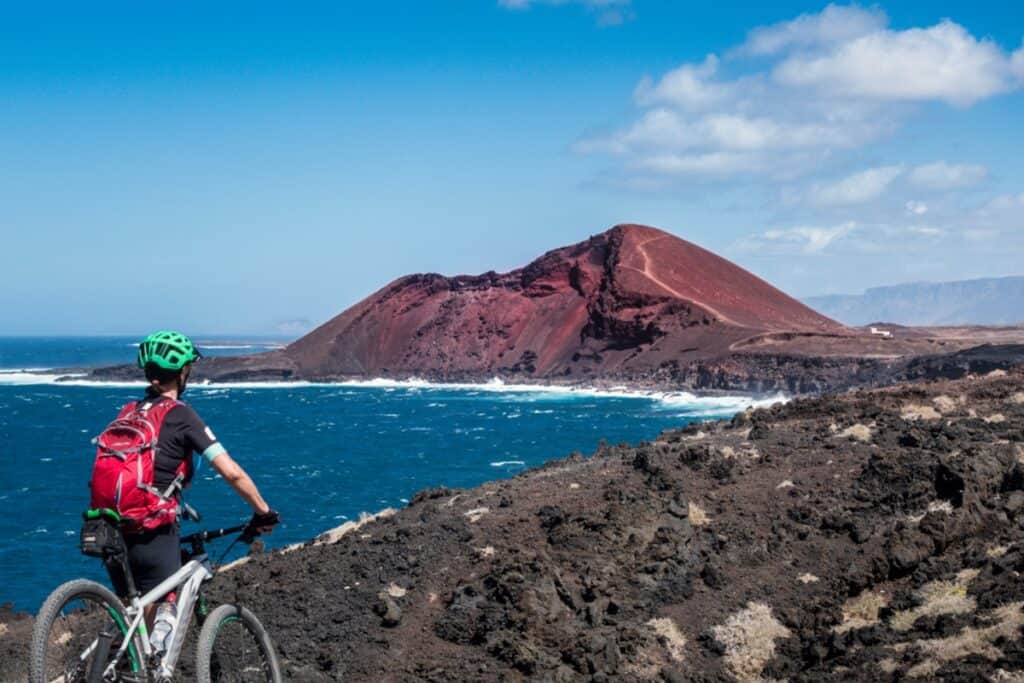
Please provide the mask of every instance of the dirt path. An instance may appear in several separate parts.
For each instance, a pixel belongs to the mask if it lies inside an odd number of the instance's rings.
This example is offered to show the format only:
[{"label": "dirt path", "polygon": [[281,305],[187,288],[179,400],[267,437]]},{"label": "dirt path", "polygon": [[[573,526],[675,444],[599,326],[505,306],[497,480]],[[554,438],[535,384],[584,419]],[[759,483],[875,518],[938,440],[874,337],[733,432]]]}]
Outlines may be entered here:
[{"label": "dirt path", "polygon": [[692,295],[685,295],[672,287],[650,271],[650,257],[646,248],[648,244],[666,239],[667,235],[659,235],[637,243],[637,248],[644,261],[643,269],[630,266],[622,266],[622,267],[642,274],[648,279],[672,295],[680,299],[690,301],[708,312],[721,322],[734,325],[738,324],[715,308],[702,301],[694,299]]}]

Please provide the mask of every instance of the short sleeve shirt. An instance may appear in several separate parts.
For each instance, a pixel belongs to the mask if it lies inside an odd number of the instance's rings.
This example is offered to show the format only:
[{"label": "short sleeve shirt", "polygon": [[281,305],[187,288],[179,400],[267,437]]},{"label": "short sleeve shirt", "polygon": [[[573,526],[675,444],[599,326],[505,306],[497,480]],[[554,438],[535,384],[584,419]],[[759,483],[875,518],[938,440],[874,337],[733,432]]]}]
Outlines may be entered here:
[{"label": "short sleeve shirt", "polygon": [[162,424],[157,442],[157,453],[154,469],[154,486],[162,491],[172,483],[181,464],[186,463],[186,481],[190,481],[193,473],[193,453],[199,453],[209,462],[226,451],[213,432],[191,406],[184,403],[180,403],[167,413]]}]

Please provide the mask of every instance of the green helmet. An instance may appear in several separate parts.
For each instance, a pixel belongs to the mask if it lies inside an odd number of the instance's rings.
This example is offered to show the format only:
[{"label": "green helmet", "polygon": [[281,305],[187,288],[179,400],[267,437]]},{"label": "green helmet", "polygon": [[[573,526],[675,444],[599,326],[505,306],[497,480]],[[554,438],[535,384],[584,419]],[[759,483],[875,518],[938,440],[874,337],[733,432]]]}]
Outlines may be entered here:
[{"label": "green helmet", "polygon": [[138,359],[139,368],[145,368],[146,364],[151,362],[166,370],[180,370],[186,365],[199,359],[201,355],[187,336],[174,331],[158,331],[149,335],[139,344]]}]

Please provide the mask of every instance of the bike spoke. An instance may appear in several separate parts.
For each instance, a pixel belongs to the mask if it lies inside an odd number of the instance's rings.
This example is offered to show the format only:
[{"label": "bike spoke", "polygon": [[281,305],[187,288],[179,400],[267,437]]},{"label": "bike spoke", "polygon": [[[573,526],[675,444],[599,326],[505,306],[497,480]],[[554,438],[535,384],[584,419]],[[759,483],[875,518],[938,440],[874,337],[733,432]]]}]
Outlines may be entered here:
[{"label": "bike spoke", "polygon": [[85,681],[96,649],[97,635],[105,631],[115,634],[111,655],[116,652],[116,648],[123,641],[120,626],[103,601],[81,596],[65,604],[51,625],[47,640],[45,667],[45,679],[51,683],[77,683]]},{"label": "bike spoke", "polygon": [[248,628],[244,622],[236,617],[229,617],[220,624],[217,631],[211,658],[210,674],[213,680],[222,682],[239,683],[254,683],[272,680],[270,665],[256,635]]}]

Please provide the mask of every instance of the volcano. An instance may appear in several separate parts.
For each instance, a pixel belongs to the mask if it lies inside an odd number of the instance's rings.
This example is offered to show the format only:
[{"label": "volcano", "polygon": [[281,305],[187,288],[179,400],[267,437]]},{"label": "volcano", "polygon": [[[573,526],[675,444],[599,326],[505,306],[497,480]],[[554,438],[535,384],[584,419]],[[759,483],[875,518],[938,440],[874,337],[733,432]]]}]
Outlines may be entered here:
[{"label": "volcano", "polygon": [[722,356],[733,344],[770,332],[821,334],[841,333],[846,329],[738,266],[694,244],[655,228],[633,224],[616,226],[581,243],[550,251],[523,268],[506,273],[448,277],[437,274],[418,274],[401,277],[290,345],[283,353],[302,377],[423,375],[444,378],[514,375],[547,378],[645,374],[668,363],[678,363]]}]

